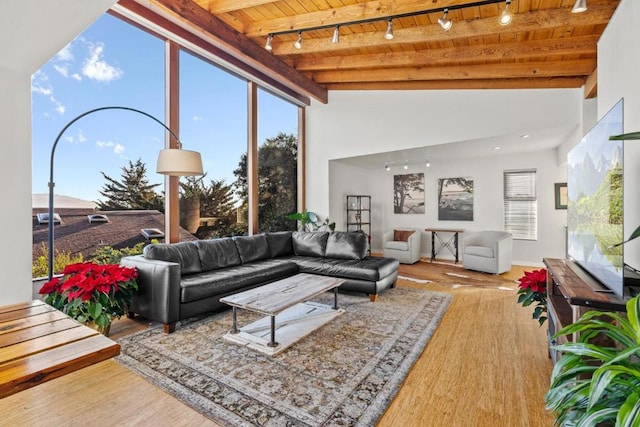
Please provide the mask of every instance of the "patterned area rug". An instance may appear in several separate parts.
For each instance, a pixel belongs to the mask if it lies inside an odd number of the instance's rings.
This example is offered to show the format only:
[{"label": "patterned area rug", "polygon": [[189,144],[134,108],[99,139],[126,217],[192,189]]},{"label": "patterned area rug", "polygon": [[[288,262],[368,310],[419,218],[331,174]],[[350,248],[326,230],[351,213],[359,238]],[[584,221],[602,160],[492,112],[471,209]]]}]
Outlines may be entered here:
[{"label": "patterned area rug", "polygon": [[[274,358],[225,341],[221,337],[231,328],[231,312],[227,311],[208,317],[195,318],[179,323],[175,333],[164,335],[161,325],[120,339],[122,350],[116,360],[216,422],[231,426],[374,426],[399,389],[410,369],[422,352],[445,312],[452,298],[449,294],[404,288],[394,288],[383,293],[374,304],[364,295],[340,294],[338,303],[347,311]],[[247,311],[239,311],[238,322],[243,325],[259,317]],[[317,301],[332,304],[332,292],[318,296]]]}]

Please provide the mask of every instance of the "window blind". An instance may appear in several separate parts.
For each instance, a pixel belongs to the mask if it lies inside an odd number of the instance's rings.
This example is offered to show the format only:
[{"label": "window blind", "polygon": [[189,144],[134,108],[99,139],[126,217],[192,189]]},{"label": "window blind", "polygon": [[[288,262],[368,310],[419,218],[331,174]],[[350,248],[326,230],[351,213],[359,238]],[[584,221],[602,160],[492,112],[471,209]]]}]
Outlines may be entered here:
[{"label": "window blind", "polygon": [[504,171],[504,220],[505,230],[513,235],[513,239],[530,240],[537,240],[537,206],[536,183],[536,169],[529,169],[527,170],[516,170]]}]

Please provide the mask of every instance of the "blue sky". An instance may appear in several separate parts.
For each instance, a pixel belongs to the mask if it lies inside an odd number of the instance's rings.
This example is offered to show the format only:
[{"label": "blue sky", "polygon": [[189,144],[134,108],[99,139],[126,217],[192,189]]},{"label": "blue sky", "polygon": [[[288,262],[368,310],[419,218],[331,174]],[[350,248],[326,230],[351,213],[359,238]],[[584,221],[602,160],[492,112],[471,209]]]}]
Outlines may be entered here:
[{"label": "blue sky", "polygon": [[[50,152],[55,138],[66,124],[81,113],[94,108],[113,105],[127,106],[141,110],[164,122],[164,42],[114,17],[106,14],[70,43],[32,76],[33,193],[48,193]],[[155,173],[156,154],[163,147],[164,128],[150,119],[130,111],[108,110],[86,116],[76,122],[63,134],[55,152],[54,171],[55,193],[87,200],[98,200],[105,181],[100,171],[114,178],[120,178],[122,167],[139,158],[147,165],[147,175],[152,183],[162,183],[163,177]],[[229,184],[234,181],[233,170],[237,167],[241,154],[246,152],[247,131],[246,82],[183,51],[180,60],[180,137],[184,148],[201,152],[207,179],[225,179]],[[262,90],[259,94],[258,138],[260,142],[275,136],[280,132],[297,134],[297,107]]]}]

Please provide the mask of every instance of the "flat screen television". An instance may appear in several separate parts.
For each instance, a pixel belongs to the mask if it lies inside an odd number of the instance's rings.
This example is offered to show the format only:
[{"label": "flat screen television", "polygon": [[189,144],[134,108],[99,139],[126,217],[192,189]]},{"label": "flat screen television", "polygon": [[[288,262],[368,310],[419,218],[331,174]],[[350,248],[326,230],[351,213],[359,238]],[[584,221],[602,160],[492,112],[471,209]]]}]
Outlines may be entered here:
[{"label": "flat screen television", "polygon": [[623,100],[620,100],[582,139],[568,154],[567,173],[568,208],[567,215],[567,226],[568,230],[567,251],[570,258],[609,290],[620,296],[624,296],[624,265],[623,246],[611,247],[623,240],[623,141],[610,141],[609,136],[623,134]]}]

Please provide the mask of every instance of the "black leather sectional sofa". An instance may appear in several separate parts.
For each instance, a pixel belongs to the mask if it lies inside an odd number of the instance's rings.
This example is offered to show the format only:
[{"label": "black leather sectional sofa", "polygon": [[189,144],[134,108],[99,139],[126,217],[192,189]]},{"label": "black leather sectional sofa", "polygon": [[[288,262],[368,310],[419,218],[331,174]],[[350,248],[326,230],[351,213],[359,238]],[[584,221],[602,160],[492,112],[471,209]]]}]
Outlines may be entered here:
[{"label": "black leather sectional sofa", "polygon": [[340,290],[367,293],[374,302],[380,292],[395,285],[399,264],[396,259],[366,256],[367,250],[366,235],[358,232],[277,232],[248,236],[244,236],[168,244],[153,244],[145,247],[143,255],[122,258],[121,265],[138,268],[139,292],[134,296],[129,309],[130,315],[137,314],[149,319],[163,323],[165,332],[169,333],[174,330],[177,321],[196,315],[229,307],[218,300],[222,297],[288,277],[298,273],[308,273],[342,278],[346,281],[340,286]]}]

